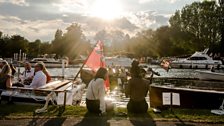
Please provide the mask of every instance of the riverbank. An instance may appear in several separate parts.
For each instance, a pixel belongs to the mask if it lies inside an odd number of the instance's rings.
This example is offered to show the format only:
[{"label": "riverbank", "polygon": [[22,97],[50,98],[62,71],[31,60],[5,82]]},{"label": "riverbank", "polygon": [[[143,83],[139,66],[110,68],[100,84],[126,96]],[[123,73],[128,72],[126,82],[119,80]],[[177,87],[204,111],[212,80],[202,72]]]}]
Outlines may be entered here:
[{"label": "riverbank", "polygon": [[[186,122],[199,123],[220,124],[224,124],[223,116],[219,116],[211,114],[209,110],[181,109],[165,110],[160,113],[156,114],[150,108],[147,114],[142,115],[138,115],[126,114],[127,112],[125,108],[117,108],[114,113],[110,113],[105,117],[114,120],[128,120],[132,119],[141,120],[162,121],[162,122],[166,121],[171,122]],[[50,106],[48,112],[46,113],[40,114],[36,114],[33,112],[37,109],[43,107],[40,105],[22,105],[12,104],[8,105],[6,104],[4,105],[0,105],[0,120],[11,120],[32,119],[50,119],[61,118],[59,119],[68,118],[74,118],[84,120],[82,119],[89,118],[94,118],[98,119],[99,117],[95,115],[93,115],[87,114],[87,111],[85,107],[71,106],[66,106],[66,108],[64,112],[63,110],[58,107],[54,106]]]}]

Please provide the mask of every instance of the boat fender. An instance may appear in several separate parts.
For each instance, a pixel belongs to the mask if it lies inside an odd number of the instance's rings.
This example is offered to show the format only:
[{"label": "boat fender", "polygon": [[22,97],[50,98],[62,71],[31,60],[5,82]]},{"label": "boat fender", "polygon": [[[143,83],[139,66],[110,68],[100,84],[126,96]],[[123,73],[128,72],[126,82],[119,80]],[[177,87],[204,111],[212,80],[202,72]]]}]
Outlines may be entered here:
[{"label": "boat fender", "polygon": [[190,65],[189,68],[192,69],[192,65]]},{"label": "boat fender", "polygon": [[195,68],[197,69],[198,67],[196,64]]}]

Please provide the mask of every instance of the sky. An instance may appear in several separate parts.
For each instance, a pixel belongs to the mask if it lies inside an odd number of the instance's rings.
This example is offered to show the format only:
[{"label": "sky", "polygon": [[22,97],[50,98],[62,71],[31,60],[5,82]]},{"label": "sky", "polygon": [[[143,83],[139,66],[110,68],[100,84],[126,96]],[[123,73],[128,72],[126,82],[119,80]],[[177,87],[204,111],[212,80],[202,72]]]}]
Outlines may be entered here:
[{"label": "sky", "polygon": [[150,28],[155,29],[159,27],[164,25],[168,25],[169,18],[175,11],[180,9],[186,5],[186,4],[190,4],[197,0],[0,0],[0,30],[5,34],[11,35],[16,34],[22,35],[30,41],[35,41],[33,40],[39,39],[43,41],[49,41],[53,40],[56,29],[61,29],[64,33],[66,28],[73,23],[79,23],[82,28],[84,33],[88,39],[92,40],[97,32],[103,30],[111,31],[114,30],[120,30],[130,35],[130,36],[134,35],[138,32]]}]

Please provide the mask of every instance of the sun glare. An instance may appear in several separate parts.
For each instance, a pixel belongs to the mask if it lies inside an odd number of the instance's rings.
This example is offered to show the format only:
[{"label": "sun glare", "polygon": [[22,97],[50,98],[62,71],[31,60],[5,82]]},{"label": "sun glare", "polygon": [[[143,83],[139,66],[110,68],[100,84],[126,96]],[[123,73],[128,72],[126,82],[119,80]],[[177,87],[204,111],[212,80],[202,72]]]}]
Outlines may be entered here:
[{"label": "sun glare", "polygon": [[122,12],[122,8],[120,3],[119,0],[96,0],[96,1],[93,5],[92,9],[91,10],[91,15],[97,17],[108,20],[112,20],[116,18],[119,18],[120,17]]}]

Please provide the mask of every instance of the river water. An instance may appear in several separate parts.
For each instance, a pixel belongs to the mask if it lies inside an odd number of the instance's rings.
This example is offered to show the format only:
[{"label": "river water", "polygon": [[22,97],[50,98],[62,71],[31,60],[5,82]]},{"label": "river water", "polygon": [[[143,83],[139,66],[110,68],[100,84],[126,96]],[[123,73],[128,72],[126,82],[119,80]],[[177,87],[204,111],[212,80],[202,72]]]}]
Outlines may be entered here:
[{"label": "river water", "polygon": [[[159,72],[161,76],[159,77],[163,77],[180,78],[197,78],[198,75],[196,71],[195,73],[195,70],[191,69],[170,69],[169,72],[168,72],[159,66],[155,65],[151,65],[153,66],[150,66],[154,71]],[[75,74],[76,75],[80,68],[65,68],[65,78],[74,78]],[[49,68],[48,70],[52,76],[61,76],[62,74],[62,69],[60,68]],[[159,76],[154,76],[157,77]]]},{"label": "river water", "polygon": [[[150,67],[155,71],[160,73],[161,76],[158,77],[178,78],[197,78],[198,74],[197,73],[194,69],[170,69],[169,72],[168,72],[159,66],[157,65],[151,65]],[[76,75],[80,68],[65,68],[65,78],[74,78],[75,74]],[[62,76],[62,68],[48,68],[48,70],[52,76]],[[20,70],[21,71],[22,71],[25,69],[21,67]],[[157,77],[159,76],[155,76],[153,77]]]}]

